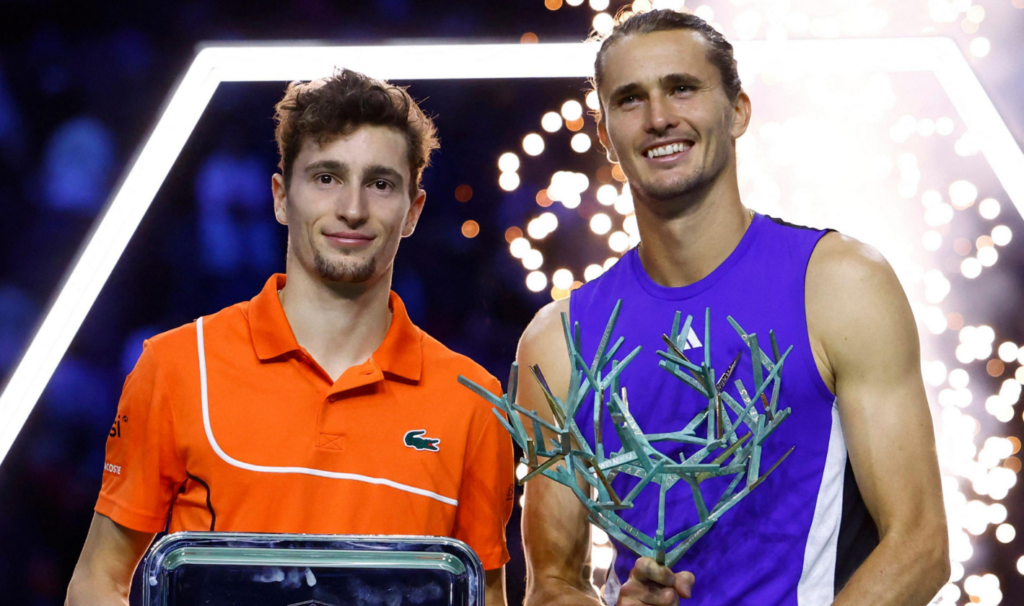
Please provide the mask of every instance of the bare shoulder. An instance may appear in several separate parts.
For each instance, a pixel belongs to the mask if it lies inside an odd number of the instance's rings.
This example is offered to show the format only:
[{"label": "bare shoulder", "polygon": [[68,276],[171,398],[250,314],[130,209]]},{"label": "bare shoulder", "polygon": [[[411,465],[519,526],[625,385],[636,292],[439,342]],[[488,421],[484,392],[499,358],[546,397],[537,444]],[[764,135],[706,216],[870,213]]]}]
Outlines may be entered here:
[{"label": "bare shoulder", "polygon": [[822,237],[811,257],[808,267],[808,286],[815,286],[819,283],[832,287],[841,287],[845,284],[867,279],[883,279],[895,276],[888,262],[877,249],[854,238],[836,232],[832,232]]},{"label": "bare shoulder", "polygon": [[851,237],[831,232],[822,238],[811,257],[806,277],[806,309],[808,326],[815,355],[827,368],[823,370],[823,378],[831,385],[838,367],[855,357],[874,353],[873,348],[882,344],[916,348],[917,330],[906,295],[892,267],[875,248]]},{"label": "bare shoulder", "polygon": [[[570,364],[561,315],[569,313],[569,299],[561,299],[548,304],[539,310],[522,335],[517,352],[517,359],[521,372],[529,367],[538,366],[552,389],[560,397],[564,396],[569,384]],[[520,379],[520,399],[542,401],[542,396],[539,390],[534,388],[532,380],[524,381]]]},{"label": "bare shoulder", "polygon": [[520,341],[519,349],[521,354],[526,352],[543,351],[560,346],[559,351],[563,352],[567,351],[564,342],[564,336],[562,314],[569,315],[569,299],[560,299],[547,304],[538,311],[525,330]]}]

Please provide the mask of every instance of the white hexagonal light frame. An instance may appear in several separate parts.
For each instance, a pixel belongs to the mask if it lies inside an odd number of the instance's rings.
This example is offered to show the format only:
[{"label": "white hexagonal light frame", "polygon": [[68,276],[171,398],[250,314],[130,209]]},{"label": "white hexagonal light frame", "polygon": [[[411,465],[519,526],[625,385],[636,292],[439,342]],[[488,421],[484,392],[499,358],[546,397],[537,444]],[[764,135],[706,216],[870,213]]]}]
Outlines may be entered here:
[{"label": "white hexagonal light frame", "polygon": [[[405,80],[548,78],[579,78],[591,76],[596,47],[591,43],[537,44],[429,44],[365,46],[315,46],[294,44],[280,45],[207,47],[201,50],[171,96],[156,125],[88,239],[0,398],[0,464],[6,455],[220,83],[307,80],[329,75],[339,65],[382,79]],[[964,122],[980,143],[980,148],[1016,208],[1024,215],[1024,156],[955,42],[946,38],[911,38],[907,39],[822,40],[738,43],[735,48],[744,74],[755,74],[781,64],[797,65],[807,73],[933,72]]]}]

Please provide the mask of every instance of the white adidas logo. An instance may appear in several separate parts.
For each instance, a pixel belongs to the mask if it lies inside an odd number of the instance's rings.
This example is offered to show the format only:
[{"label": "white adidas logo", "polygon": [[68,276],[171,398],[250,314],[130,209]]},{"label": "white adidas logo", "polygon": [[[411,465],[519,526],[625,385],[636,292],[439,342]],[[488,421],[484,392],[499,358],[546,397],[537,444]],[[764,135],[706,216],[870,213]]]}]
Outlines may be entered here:
[{"label": "white adidas logo", "polygon": [[684,351],[694,348],[702,347],[702,343],[701,343],[692,327],[691,328],[685,345],[683,348]]}]

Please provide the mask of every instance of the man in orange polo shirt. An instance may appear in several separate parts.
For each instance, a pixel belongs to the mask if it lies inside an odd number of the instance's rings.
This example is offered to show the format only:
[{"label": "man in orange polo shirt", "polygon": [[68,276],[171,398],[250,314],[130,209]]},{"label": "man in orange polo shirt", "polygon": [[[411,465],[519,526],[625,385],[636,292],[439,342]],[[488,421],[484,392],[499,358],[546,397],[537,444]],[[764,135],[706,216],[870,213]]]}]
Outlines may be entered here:
[{"label": "man in orange polo shirt", "polygon": [[329,79],[289,87],[276,112],[281,173],[272,177],[275,217],[288,228],[287,274],[272,276],[257,297],[150,339],[126,383],[107,445],[104,477],[93,522],[68,592],[68,604],[125,604],[133,572],[156,532],[190,530],[351,534],[447,535],[467,542],[481,558],[486,574],[488,606],[504,605],[505,527],[512,509],[513,464],[511,442],[486,403],[456,383],[461,374],[500,393],[500,383],[474,362],[447,349],[411,323],[401,299],[390,290],[393,262],[401,238],[412,234],[425,202],[419,179],[437,142],[433,125],[404,90],[346,70]]}]

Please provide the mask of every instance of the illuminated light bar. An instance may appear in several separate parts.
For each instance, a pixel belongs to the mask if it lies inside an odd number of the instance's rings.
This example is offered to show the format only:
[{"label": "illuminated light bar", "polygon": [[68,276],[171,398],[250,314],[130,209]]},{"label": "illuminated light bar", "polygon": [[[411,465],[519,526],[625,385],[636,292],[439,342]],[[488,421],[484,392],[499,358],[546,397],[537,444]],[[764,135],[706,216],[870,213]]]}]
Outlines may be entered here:
[{"label": "illuminated light bar", "polygon": [[[153,130],[82,249],[40,327],[0,397],[0,458],[2,462],[95,300],[220,83],[307,80],[328,75],[341,66],[388,80],[554,78],[590,77],[597,47],[591,43],[557,44],[431,44],[364,46],[325,46],[290,44],[211,46],[201,50],[177,86]],[[901,39],[825,40],[773,42],[739,42],[735,46],[743,75],[754,74],[783,64],[794,65],[805,73],[894,72],[933,72],[969,129],[980,140],[982,152],[1015,206],[1024,216],[1024,156],[953,40],[941,38]]]}]

